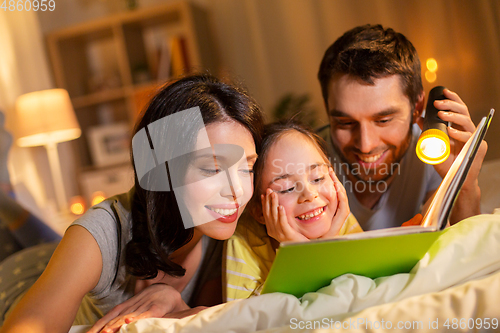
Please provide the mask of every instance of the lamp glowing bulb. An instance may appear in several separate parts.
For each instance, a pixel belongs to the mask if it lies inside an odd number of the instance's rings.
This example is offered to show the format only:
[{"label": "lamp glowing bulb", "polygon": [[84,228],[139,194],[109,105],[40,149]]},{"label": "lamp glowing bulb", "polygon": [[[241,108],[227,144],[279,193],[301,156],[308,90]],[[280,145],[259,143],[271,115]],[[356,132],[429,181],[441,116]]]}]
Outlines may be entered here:
[{"label": "lamp glowing bulb", "polygon": [[97,205],[98,204],[106,199],[105,194],[101,191],[97,191],[92,194],[91,206]]},{"label": "lamp glowing bulb", "polygon": [[438,68],[438,66],[437,61],[433,58],[429,58],[428,60],[427,58],[426,65],[427,69],[431,72],[436,72]]},{"label": "lamp glowing bulb", "polygon": [[426,107],[423,131],[419,138],[416,148],[417,157],[425,163],[435,165],[443,162],[450,156],[450,147],[449,138],[447,132],[447,123],[440,119],[437,115],[439,111],[434,106],[434,101],[445,99],[443,92],[445,88],[441,86],[437,86],[430,91],[429,95],[429,99]]},{"label": "lamp glowing bulb", "polygon": [[82,215],[85,211],[85,202],[82,196],[76,196],[72,198],[70,202],[70,211],[75,215]]}]

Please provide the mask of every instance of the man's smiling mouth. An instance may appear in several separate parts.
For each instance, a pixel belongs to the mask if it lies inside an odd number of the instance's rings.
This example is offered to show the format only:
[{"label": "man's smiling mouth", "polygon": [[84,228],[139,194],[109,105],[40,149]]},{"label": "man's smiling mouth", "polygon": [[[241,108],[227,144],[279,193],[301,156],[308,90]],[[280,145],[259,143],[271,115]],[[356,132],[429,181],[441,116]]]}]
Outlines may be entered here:
[{"label": "man's smiling mouth", "polygon": [[356,154],[356,157],[360,160],[365,163],[373,163],[380,159],[384,153],[383,151],[382,153],[375,155],[368,156],[360,155]]}]

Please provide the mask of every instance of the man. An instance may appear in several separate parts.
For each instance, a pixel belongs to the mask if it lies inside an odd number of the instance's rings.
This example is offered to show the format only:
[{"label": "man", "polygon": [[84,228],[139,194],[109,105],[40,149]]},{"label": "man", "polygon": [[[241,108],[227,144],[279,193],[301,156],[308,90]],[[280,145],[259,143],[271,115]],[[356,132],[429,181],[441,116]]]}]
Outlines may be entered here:
[{"label": "man", "polygon": [[[462,147],[475,129],[466,106],[456,93],[446,89],[444,93],[446,100],[434,102],[435,107],[440,111],[438,115],[442,120],[454,123],[448,130],[452,151],[446,162],[435,166],[426,165],[417,158],[415,149],[420,131],[423,122],[421,116],[424,106],[424,93],[422,84],[420,62],[415,48],[404,35],[378,25],[364,25],[348,31],[327,49],[321,63],[318,75],[330,125],[319,130],[319,134],[327,141],[330,157],[336,171],[347,190],[350,208],[364,230],[368,230],[399,226],[425,209],[444,176]],[[480,213],[479,207],[480,193],[477,177],[488,146],[483,142],[454,207],[450,219],[451,224]]]}]

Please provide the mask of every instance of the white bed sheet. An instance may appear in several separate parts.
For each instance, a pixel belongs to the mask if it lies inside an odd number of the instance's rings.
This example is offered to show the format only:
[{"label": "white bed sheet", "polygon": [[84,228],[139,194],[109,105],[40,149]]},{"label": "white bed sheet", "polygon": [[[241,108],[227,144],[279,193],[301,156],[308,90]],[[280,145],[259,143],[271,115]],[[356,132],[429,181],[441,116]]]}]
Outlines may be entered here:
[{"label": "white bed sheet", "polygon": [[[205,310],[196,315],[182,319],[144,319],[122,327],[121,333],[194,332],[298,332],[300,321],[304,327],[315,320],[323,324],[322,328],[331,328],[324,323],[325,318],[331,319],[335,322],[366,320],[390,322],[395,326],[399,320],[422,321],[426,326],[437,319],[441,326],[438,331],[444,330],[442,325],[446,319],[461,318],[500,318],[500,306],[498,302],[500,295],[500,215],[481,215],[465,220],[453,227],[434,244],[426,255],[409,274],[399,274],[373,280],[365,277],[347,274],[332,280],[331,285],[321,289],[317,292],[306,294],[301,300],[286,294],[269,294],[245,300],[234,301]],[[374,328],[355,327],[351,325],[341,331],[378,331]],[[421,331],[429,331],[426,327]]]}]

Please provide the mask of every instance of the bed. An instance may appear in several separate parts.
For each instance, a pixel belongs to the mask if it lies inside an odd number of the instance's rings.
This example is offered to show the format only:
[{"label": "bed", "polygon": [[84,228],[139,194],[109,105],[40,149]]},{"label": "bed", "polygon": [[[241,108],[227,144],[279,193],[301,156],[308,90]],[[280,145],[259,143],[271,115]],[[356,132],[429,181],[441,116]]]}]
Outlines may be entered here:
[{"label": "bed", "polygon": [[[290,295],[276,293],[231,302],[207,309],[193,316],[181,319],[143,319],[123,327],[119,332],[126,333],[187,332],[297,332],[306,331],[321,332],[337,329],[347,332],[372,332],[390,329],[397,330],[439,331],[450,330],[469,332],[474,331],[500,331],[500,306],[498,302],[500,295],[500,214],[483,214],[460,222],[439,238],[410,273],[378,278],[374,280],[361,276],[347,274],[332,280],[331,284],[313,293],[308,293],[300,299]],[[75,333],[84,328],[74,327],[70,333]]]}]

